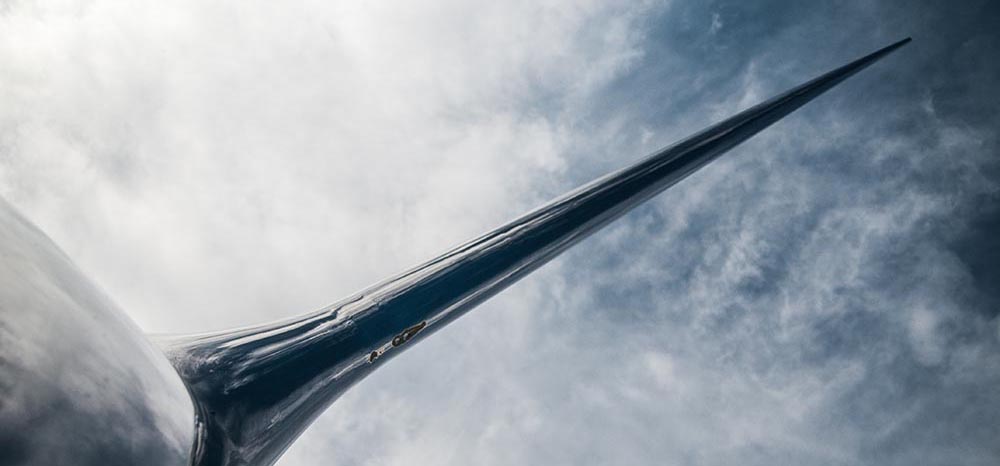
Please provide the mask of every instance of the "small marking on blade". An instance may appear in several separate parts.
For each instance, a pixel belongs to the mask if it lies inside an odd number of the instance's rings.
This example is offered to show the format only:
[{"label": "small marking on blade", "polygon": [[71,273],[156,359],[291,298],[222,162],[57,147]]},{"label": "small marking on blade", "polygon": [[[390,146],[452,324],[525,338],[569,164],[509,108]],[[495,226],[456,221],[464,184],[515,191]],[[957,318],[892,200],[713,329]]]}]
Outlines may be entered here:
[{"label": "small marking on blade", "polygon": [[392,342],[392,346],[395,347],[399,346],[405,343],[411,339],[424,328],[427,326],[426,320],[405,330],[401,333],[393,338]]},{"label": "small marking on blade", "polygon": [[422,322],[407,329],[394,337],[393,338],[390,343],[382,347],[371,352],[368,357],[368,362],[373,363],[387,351],[392,348],[400,346],[411,339],[427,326],[427,321],[422,321]]}]

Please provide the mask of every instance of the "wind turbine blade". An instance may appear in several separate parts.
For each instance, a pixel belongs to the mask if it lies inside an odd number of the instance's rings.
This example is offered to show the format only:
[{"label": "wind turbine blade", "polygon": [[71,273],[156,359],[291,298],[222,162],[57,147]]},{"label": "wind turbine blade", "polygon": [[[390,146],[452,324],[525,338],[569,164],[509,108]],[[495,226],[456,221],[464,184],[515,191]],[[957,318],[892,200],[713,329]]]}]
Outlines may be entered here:
[{"label": "wind turbine blade", "polygon": [[421,339],[503,289],[601,227],[674,184],[808,102],[908,42],[907,38],[834,70],[719,123],[615,173],[609,174],[409,271],[378,284],[326,309],[284,322],[178,340],[169,345],[168,354],[199,406],[200,440],[196,465],[272,464],[309,423],[341,393],[412,342]]}]

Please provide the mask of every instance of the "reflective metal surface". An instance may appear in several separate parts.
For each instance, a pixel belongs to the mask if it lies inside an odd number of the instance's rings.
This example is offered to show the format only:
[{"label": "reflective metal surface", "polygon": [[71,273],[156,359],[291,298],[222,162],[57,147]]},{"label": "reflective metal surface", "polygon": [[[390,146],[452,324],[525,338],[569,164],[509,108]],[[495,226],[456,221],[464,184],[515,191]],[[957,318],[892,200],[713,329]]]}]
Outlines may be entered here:
[{"label": "reflective metal surface", "polygon": [[135,325],[75,267],[67,257],[47,237],[0,199],[0,465],[79,466],[137,465],[172,466],[186,465],[194,438],[194,410],[186,388],[159,350],[151,345]]},{"label": "reflective metal surface", "polygon": [[904,40],[853,62],[709,128],[634,165],[586,185],[510,223],[455,248],[441,256],[317,312],[287,321],[242,330],[178,339],[170,344],[168,355],[196,399],[200,439],[192,461],[198,465],[271,465],[310,422],[345,390],[405,348],[438,329],[543,264],[579,240],[702,167],[710,161],[908,41]]}]

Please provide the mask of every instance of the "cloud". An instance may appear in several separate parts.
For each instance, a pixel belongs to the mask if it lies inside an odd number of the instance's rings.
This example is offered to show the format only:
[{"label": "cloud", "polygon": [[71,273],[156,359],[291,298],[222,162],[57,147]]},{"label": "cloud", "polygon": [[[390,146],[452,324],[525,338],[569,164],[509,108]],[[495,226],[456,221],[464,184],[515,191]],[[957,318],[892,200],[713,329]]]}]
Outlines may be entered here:
[{"label": "cloud", "polygon": [[998,404],[985,395],[998,383],[998,327],[987,256],[997,184],[995,96],[985,91],[998,74],[979,54],[997,41],[973,5],[952,14],[872,2],[827,7],[785,2],[531,2],[368,5],[97,1],[86,3],[12,3],[0,20],[0,192],[40,225],[148,331],[201,331],[274,319],[314,309],[490,228],[563,191],[891,40],[913,34],[914,43],[677,186],[388,365],[336,402],[279,464],[662,464],[827,464],[995,464]]},{"label": "cloud", "polygon": [[[582,99],[629,64],[638,55],[628,23],[643,6],[521,2],[502,7],[463,3],[362,8],[341,5],[187,4],[166,5],[96,2],[61,6],[23,5],[4,16],[6,61],[5,102],[3,136],[7,150],[3,167],[4,195],[27,210],[90,271],[109,284],[141,323],[158,329],[191,331],[205,325],[216,328],[312,308],[408,265],[544,200],[536,194],[564,165],[564,152],[573,122],[559,114],[564,102]],[[236,289],[285,289],[242,298],[227,292]],[[94,245],[112,240],[118,253],[108,259]],[[448,230],[421,227],[449,223]]]}]

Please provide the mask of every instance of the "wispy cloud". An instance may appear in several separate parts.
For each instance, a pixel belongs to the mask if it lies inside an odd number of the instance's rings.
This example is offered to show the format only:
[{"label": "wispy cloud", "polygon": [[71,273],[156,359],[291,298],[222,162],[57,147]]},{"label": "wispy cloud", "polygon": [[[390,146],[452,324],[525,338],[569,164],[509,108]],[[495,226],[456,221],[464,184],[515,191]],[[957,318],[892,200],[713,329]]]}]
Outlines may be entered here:
[{"label": "wispy cloud", "polygon": [[149,332],[198,331],[264,321],[314,309],[494,226],[562,191],[827,69],[905,35],[919,36],[911,47],[748,143],[394,361],[339,400],[283,459],[281,465],[342,464],[832,464],[995,464],[999,404],[985,396],[1000,380],[996,294],[978,278],[995,270],[972,259],[997,196],[996,117],[983,83],[996,83],[996,65],[974,58],[998,39],[971,11],[954,13],[947,27],[929,21],[935,13],[865,2],[831,12],[790,2],[544,2],[387,4],[143,2],[11,3],[0,20],[0,192],[39,224]]}]

